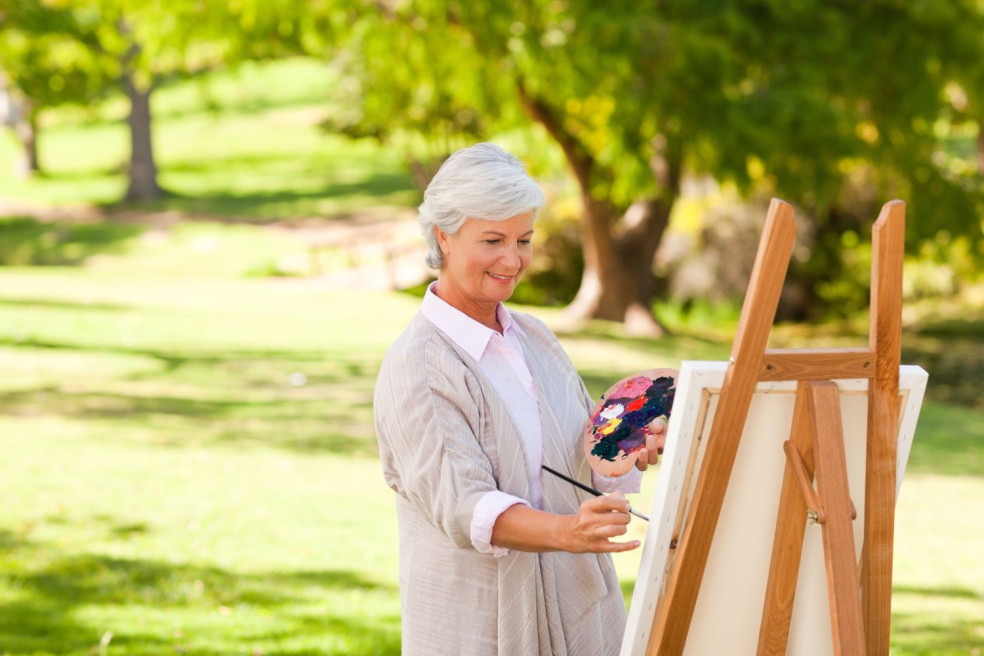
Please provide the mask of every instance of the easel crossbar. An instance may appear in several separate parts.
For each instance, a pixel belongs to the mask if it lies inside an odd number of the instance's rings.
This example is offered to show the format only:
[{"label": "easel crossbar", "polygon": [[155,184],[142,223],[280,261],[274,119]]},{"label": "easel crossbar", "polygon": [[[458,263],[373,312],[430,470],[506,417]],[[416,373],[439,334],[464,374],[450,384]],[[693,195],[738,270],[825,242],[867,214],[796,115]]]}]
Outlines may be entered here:
[{"label": "easel crossbar", "polygon": [[758,381],[811,380],[861,379],[872,378],[875,372],[875,352],[870,348],[831,348],[829,349],[770,349],[765,351],[758,374]]}]

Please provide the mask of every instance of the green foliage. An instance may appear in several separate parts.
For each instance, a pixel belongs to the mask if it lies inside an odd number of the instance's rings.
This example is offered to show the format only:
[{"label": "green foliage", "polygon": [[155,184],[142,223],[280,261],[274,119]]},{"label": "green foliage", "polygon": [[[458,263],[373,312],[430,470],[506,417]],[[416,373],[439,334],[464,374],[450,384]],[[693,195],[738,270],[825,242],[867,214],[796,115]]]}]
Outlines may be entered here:
[{"label": "green foliage", "polygon": [[[389,130],[418,134],[439,156],[469,138],[485,138],[513,125],[521,109],[544,126],[571,161],[578,161],[593,200],[611,205],[617,218],[637,200],[676,200],[681,170],[710,174],[720,182],[733,182],[743,191],[785,197],[802,207],[820,238],[812,259],[794,271],[804,286],[822,288],[811,301],[851,311],[862,301],[858,289],[837,288],[836,280],[851,276],[840,234],[851,230],[863,238],[881,203],[896,196],[908,202],[910,253],[942,231],[974,242],[982,236],[981,174],[976,165],[948,150],[948,139],[984,116],[971,116],[984,60],[984,12],[974,2],[900,3],[887,0],[850,6],[825,2],[747,2],[722,4],[711,11],[703,2],[668,2],[657,9],[634,2],[562,3],[545,0],[517,5],[505,2],[463,3],[435,0],[398,5],[390,11],[368,11],[350,29],[348,74],[361,106],[350,133],[386,137]],[[384,48],[396,45],[397,57],[384,57]],[[617,221],[608,228],[618,235]]]},{"label": "green foliage", "polygon": [[95,100],[105,93],[107,78],[105,68],[112,70],[113,62],[96,47],[98,21],[90,14],[75,12],[62,5],[53,6],[38,0],[0,0],[0,72],[22,95],[30,100],[36,111],[64,103],[84,104]]}]

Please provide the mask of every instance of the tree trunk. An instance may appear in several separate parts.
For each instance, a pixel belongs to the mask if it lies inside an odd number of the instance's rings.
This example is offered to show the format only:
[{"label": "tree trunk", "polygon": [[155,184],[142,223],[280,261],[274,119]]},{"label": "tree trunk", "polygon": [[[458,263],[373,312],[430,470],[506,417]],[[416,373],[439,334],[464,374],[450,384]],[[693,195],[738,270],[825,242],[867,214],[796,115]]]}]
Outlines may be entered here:
[{"label": "tree trunk", "polygon": [[[543,125],[564,151],[566,160],[578,182],[582,202],[584,270],[581,285],[575,298],[565,312],[576,319],[597,318],[623,322],[627,333],[660,337],[666,330],[651,313],[650,304],[656,290],[656,281],[652,271],[653,259],[669,221],[670,211],[679,192],[679,153],[668,158],[662,143],[657,145],[661,155],[653,163],[653,172],[663,187],[663,196],[633,205],[625,217],[618,216],[618,211],[609,199],[599,199],[592,195],[592,174],[596,163],[586,149],[571,135],[564,130],[561,122],[545,103],[529,95],[520,82],[518,92],[522,105],[532,118]],[[624,229],[616,236],[616,223],[621,218]]]},{"label": "tree trunk", "polygon": [[152,85],[143,90],[137,83],[131,70],[126,70],[123,75],[123,85],[131,104],[131,108],[128,120],[130,131],[131,154],[128,172],[129,182],[125,200],[147,201],[163,197],[164,191],[157,183],[157,170],[152,145],[150,99]]},{"label": "tree trunk", "polygon": [[38,126],[38,112],[30,101],[23,101],[22,106],[22,112],[20,119],[15,127],[15,131],[22,146],[22,156],[17,167],[18,174],[23,177],[30,177],[41,173],[41,169],[37,146]]},{"label": "tree trunk", "polygon": [[979,174],[984,175],[984,120],[978,119],[978,133],[976,141],[976,155],[977,169]]},{"label": "tree trunk", "polygon": [[618,218],[607,204],[584,200],[584,253],[585,265],[581,285],[575,298],[566,310],[568,314],[577,318],[600,318],[624,323],[626,332],[637,335],[660,336],[666,332],[652,314],[650,304],[655,293],[656,281],[652,271],[653,258],[668,224],[671,205],[658,200],[634,205],[630,213],[642,214],[637,223],[615,238],[611,227]]},{"label": "tree trunk", "polygon": [[133,40],[131,27],[125,18],[120,17],[117,24],[121,36],[129,41],[129,46],[123,56],[121,63],[122,72],[121,81],[130,102],[129,124],[131,151],[128,172],[128,187],[125,197],[125,201],[145,201],[157,199],[165,195],[157,180],[157,169],[153,153],[150,102],[150,97],[154,84],[152,79],[144,85],[138,77],[135,64],[141,53],[141,46]]},{"label": "tree trunk", "polygon": [[40,163],[38,155],[37,139],[38,131],[38,116],[39,112],[33,103],[16,90],[11,91],[0,77],[0,122],[12,128],[22,148],[21,156],[17,158],[14,167],[14,173],[19,177],[29,177],[40,172]]}]

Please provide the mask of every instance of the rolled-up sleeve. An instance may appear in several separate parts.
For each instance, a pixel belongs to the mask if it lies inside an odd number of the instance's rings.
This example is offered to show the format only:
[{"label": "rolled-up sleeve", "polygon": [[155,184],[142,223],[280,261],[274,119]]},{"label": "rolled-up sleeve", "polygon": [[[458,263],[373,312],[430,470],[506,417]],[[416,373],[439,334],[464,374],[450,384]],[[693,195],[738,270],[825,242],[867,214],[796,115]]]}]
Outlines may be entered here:
[{"label": "rolled-up sleeve", "polygon": [[643,472],[634,467],[626,473],[620,476],[610,477],[604,476],[592,471],[592,481],[593,485],[597,490],[607,493],[619,491],[627,494],[638,493],[641,489],[641,483]]},{"label": "rolled-up sleeve", "polygon": [[497,558],[503,557],[509,553],[509,549],[493,545],[491,542],[494,525],[499,516],[507,509],[518,504],[530,506],[527,500],[496,490],[486,493],[480,500],[475,508],[471,525],[471,543],[480,553],[491,554]]}]

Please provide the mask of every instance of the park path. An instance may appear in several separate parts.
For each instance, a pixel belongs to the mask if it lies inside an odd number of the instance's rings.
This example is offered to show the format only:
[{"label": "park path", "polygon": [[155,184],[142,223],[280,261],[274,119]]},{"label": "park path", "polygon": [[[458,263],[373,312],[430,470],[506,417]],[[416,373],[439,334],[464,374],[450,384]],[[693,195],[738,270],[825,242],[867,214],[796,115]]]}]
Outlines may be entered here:
[{"label": "park path", "polygon": [[290,286],[311,286],[330,289],[389,290],[414,286],[429,279],[434,274],[424,264],[425,247],[418,228],[415,211],[408,208],[370,208],[357,212],[329,218],[323,217],[260,220],[231,216],[186,213],[175,210],[145,210],[84,205],[51,207],[22,201],[0,198],[0,216],[27,216],[43,222],[97,223],[106,221],[144,225],[163,231],[181,222],[207,222],[248,225],[280,234],[299,242],[308,254],[307,276],[277,280]]}]

